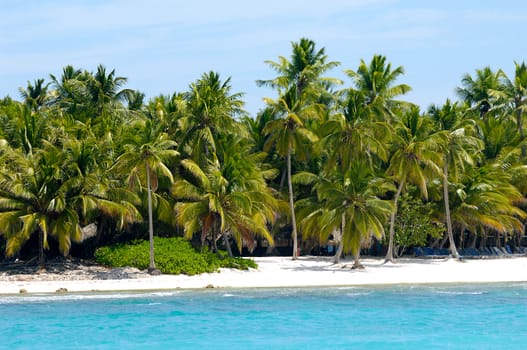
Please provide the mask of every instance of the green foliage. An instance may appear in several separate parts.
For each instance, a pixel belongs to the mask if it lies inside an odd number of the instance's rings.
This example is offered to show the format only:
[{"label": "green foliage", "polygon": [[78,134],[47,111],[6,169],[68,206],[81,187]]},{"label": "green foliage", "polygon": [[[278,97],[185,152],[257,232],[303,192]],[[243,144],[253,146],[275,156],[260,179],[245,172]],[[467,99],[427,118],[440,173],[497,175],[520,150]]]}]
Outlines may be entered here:
[{"label": "green foliage", "polygon": [[[234,268],[244,270],[251,268],[257,268],[256,264],[253,260],[240,258],[229,258],[221,259],[215,254],[208,252],[200,253],[193,248],[189,242],[184,239],[179,237],[168,238],[154,237],[155,249],[155,258],[156,266],[162,273],[169,274],[179,274],[194,275],[204,273],[216,272],[220,268]],[[148,241],[136,241],[129,244],[122,244],[111,246],[101,247],[96,250],[95,254],[96,262],[113,267],[119,267],[130,266],[142,269],[147,269],[149,265],[149,245]]]},{"label": "green foliage", "polygon": [[402,255],[407,247],[426,245],[429,238],[441,238],[444,232],[444,227],[435,223],[431,220],[433,209],[433,203],[429,202],[425,203],[421,200],[410,195],[406,194],[401,197],[396,219],[395,230],[395,244],[397,247],[397,255]]}]

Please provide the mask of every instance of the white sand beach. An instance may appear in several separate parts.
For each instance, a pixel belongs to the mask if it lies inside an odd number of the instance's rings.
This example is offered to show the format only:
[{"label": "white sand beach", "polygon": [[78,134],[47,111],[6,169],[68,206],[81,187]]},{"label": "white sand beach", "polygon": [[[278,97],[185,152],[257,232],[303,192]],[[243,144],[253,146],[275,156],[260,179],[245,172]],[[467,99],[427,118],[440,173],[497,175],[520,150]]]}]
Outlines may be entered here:
[{"label": "white sand beach", "polygon": [[459,261],[451,259],[440,260],[430,259],[401,259],[394,263],[385,264],[379,259],[367,259],[361,260],[366,269],[358,270],[349,269],[353,262],[345,260],[338,264],[333,264],[330,257],[312,257],[306,256],[294,261],[289,257],[268,257],[254,258],[259,265],[258,269],[246,271],[223,269],[218,273],[204,274],[195,276],[177,275],[169,275],[151,276],[144,273],[137,278],[121,279],[64,279],[64,277],[54,279],[51,274],[38,275],[0,275],[0,294],[38,293],[75,292],[144,291],[179,289],[222,288],[300,287],[317,286],[350,286],[373,285],[409,284],[460,283],[527,282],[527,257],[520,257],[501,259],[479,259]]}]

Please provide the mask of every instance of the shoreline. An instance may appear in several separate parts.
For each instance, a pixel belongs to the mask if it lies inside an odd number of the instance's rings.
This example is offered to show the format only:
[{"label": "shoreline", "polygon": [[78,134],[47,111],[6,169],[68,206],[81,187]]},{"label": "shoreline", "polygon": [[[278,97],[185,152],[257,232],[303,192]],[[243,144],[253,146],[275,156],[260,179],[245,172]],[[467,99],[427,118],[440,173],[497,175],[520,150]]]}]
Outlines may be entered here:
[{"label": "shoreline", "polygon": [[303,256],[294,262],[290,257],[260,257],[254,258],[259,267],[248,271],[229,269],[221,269],[219,273],[210,273],[193,276],[179,275],[167,275],[151,276],[145,273],[137,274],[134,278],[112,279],[95,279],[72,278],[56,273],[13,275],[0,274],[0,295],[26,295],[46,293],[56,294],[90,292],[94,293],[119,292],[147,292],[212,288],[231,288],[235,289],[254,288],[336,287],[355,286],[423,285],[432,284],[508,283],[527,282],[527,257],[516,257],[501,259],[471,259],[460,261],[449,259],[421,259],[403,258],[394,263],[383,264],[383,259],[366,258],[361,260],[366,269],[360,270],[351,270],[352,260],[343,260],[338,264],[332,264],[332,257],[323,257]]}]

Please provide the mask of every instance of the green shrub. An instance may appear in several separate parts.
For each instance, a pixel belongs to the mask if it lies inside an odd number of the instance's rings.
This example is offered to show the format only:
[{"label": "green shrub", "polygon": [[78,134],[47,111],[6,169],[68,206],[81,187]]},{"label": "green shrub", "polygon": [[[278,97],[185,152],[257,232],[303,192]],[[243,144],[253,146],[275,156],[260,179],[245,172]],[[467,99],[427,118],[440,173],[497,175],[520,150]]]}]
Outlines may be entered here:
[{"label": "green shrub", "polygon": [[[162,273],[169,274],[180,274],[193,275],[197,274],[218,271],[220,267],[229,268],[234,268],[244,270],[251,268],[257,268],[257,264],[253,260],[240,258],[229,258],[221,259],[215,254],[208,252],[201,253],[195,250],[188,241],[178,237],[174,238],[167,238],[155,237],[154,240],[156,266]],[[132,266],[143,270],[148,268],[149,264],[149,241],[136,241],[126,245],[122,244],[98,248],[95,253],[96,262],[109,266],[116,267]]]}]

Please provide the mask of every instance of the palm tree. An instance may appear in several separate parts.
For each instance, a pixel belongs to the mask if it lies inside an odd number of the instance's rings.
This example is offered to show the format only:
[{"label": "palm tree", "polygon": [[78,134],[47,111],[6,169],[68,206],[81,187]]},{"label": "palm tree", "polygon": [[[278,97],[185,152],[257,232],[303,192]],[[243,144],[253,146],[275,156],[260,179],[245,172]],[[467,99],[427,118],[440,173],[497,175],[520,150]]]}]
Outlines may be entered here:
[{"label": "palm tree", "polygon": [[29,106],[32,111],[36,111],[38,110],[47,104],[50,98],[48,94],[48,88],[49,84],[44,84],[44,79],[37,79],[34,83],[34,87],[29,81],[26,89],[19,88],[19,90],[22,98],[24,99],[24,103]]},{"label": "palm tree", "polygon": [[324,48],[316,50],[314,41],[302,37],[299,42],[292,42],[292,52],[290,61],[281,55],[278,62],[266,61],[267,64],[277,72],[278,76],[270,80],[258,80],[256,85],[272,87],[278,91],[278,98],[274,100],[267,98],[266,102],[279,117],[275,117],[266,124],[264,131],[268,136],[265,147],[268,152],[273,145],[280,156],[286,157],[289,199],[291,216],[293,247],[293,260],[298,258],[298,249],[296,220],[294,210],[294,197],[291,179],[291,159],[294,151],[299,159],[306,155],[306,150],[301,146],[305,141],[312,142],[318,139],[309,127],[310,120],[318,119],[322,114],[323,107],[319,102],[327,100],[326,96],[334,85],[342,83],[338,79],[323,77],[324,73],[337,66],[339,62],[327,62],[327,56]]},{"label": "palm tree", "polygon": [[174,161],[178,154],[176,150],[177,143],[169,138],[167,134],[161,131],[161,125],[154,123],[151,119],[138,119],[123,137],[123,141],[124,153],[118,157],[113,167],[119,174],[128,174],[127,181],[132,188],[138,185],[141,190],[146,185],[148,205],[148,226],[150,246],[150,252],[149,273],[158,273],[155,266],[154,254],[152,192],[156,192],[158,185],[158,175],[161,174],[173,183],[173,175],[167,164]]},{"label": "palm tree", "polygon": [[294,206],[294,196],[292,182],[292,162],[293,151],[297,157],[301,159],[307,157],[307,144],[318,140],[318,137],[304,126],[305,121],[309,116],[316,117],[319,112],[319,106],[315,105],[304,105],[303,101],[299,100],[296,91],[296,86],[292,86],[286,93],[277,100],[266,99],[267,104],[274,107],[276,112],[282,116],[278,119],[269,121],[265,126],[264,131],[269,137],[264,148],[268,150],[274,145],[278,154],[286,157],[287,167],[287,177],[292,230],[293,248],[293,258],[295,261],[298,257],[298,243],[296,221]]},{"label": "palm tree", "polygon": [[469,74],[465,74],[462,79],[462,87],[456,89],[457,93],[463,101],[467,102],[469,105],[479,112],[479,117],[483,119],[486,117],[489,112],[494,106],[494,99],[492,96],[492,91],[497,91],[501,90],[500,76],[500,72],[495,72],[489,67],[484,67],[486,68],[476,70],[476,76],[472,78]]},{"label": "palm tree", "polygon": [[[518,204],[524,201],[524,197],[511,182],[512,175],[507,167],[497,161],[477,167],[468,167],[462,181],[462,186],[456,192],[453,202],[452,220],[460,227],[471,231],[475,238],[478,233],[482,236],[481,245],[484,245],[487,231],[491,231],[499,234],[511,234],[515,232],[524,233],[524,225],[522,221],[527,217],[525,211],[519,208]],[[471,242],[476,243],[475,239]]]},{"label": "palm tree", "polygon": [[404,84],[395,84],[398,77],[404,74],[404,68],[401,66],[392,69],[391,63],[386,63],[386,57],[381,55],[374,55],[369,65],[363,59],[356,71],[348,69],[344,72],[351,78],[352,78],[358,90],[364,94],[365,98],[365,103],[379,116],[385,118],[391,114],[390,110],[402,103],[392,100],[396,97],[405,94],[411,90],[411,86]]},{"label": "palm tree", "polygon": [[199,162],[214,153],[218,139],[222,134],[235,133],[243,137],[244,130],[241,125],[235,122],[235,117],[244,114],[242,97],[241,93],[231,93],[230,78],[223,82],[220,78],[219,74],[211,71],[205,74],[190,86],[190,91],[184,96],[187,103],[185,114],[181,118],[180,122],[181,128],[185,133],[180,143],[180,149],[190,154],[192,158]]},{"label": "palm tree", "polygon": [[[527,67],[525,62],[520,63],[514,62],[515,66],[515,75],[513,79],[511,79],[502,71],[499,72],[501,80],[500,89],[498,90],[491,90],[490,94],[503,104],[505,113],[511,113],[515,119],[518,132],[522,141],[525,139],[524,124],[523,118],[527,105]],[[522,156],[525,157],[526,153],[526,149],[525,145],[522,149]]]},{"label": "palm tree", "polygon": [[393,211],[393,206],[390,201],[381,199],[387,191],[392,190],[393,185],[381,178],[376,177],[374,173],[364,161],[356,160],[351,162],[344,172],[339,169],[321,177],[306,173],[300,173],[295,176],[295,181],[313,185],[317,195],[318,202],[315,209],[303,219],[302,223],[307,235],[317,235],[324,240],[328,239],[329,235],[337,231],[341,232],[341,244],[335,258],[335,262],[338,262],[342,251],[351,252],[355,256],[354,268],[362,268],[359,260],[361,245],[370,240],[373,235],[379,239],[384,236],[384,222]]},{"label": "palm tree", "polygon": [[473,165],[473,155],[477,154],[481,146],[480,140],[471,135],[475,127],[475,121],[463,118],[463,112],[456,103],[451,103],[448,99],[442,107],[432,106],[429,111],[436,131],[446,131],[447,141],[443,153],[443,172],[442,177],[446,227],[452,256],[458,260],[459,254],[457,250],[453,235],[452,222],[450,212],[449,189],[449,175],[452,181],[457,183],[460,179],[459,175],[459,171],[463,171],[465,164]]},{"label": "palm tree", "polygon": [[201,167],[191,159],[182,160],[182,166],[191,176],[187,179],[181,179],[175,182],[173,189],[174,196],[181,200],[175,207],[178,222],[184,227],[186,237],[191,238],[194,233],[201,231],[202,248],[206,237],[210,232],[214,248],[217,252],[216,241],[217,237],[223,237],[230,257],[232,254],[228,238],[228,233],[233,236],[241,253],[244,244],[253,249],[254,235],[259,236],[273,243],[273,238],[266,225],[273,222],[276,214],[277,203],[265,181],[266,175],[273,175],[273,172],[262,172],[258,164],[262,155],[249,153],[250,145],[232,136],[221,142],[219,158],[211,158],[206,166]]},{"label": "palm tree", "polygon": [[390,126],[385,122],[376,120],[366,105],[366,97],[362,92],[352,89],[348,89],[345,93],[345,99],[338,106],[337,113],[332,114],[329,120],[322,124],[317,132],[322,136],[319,147],[328,153],[328,161],[326,164],[328,168],[332,168],[338,164],[344,171],[353,160],[360,158],[366,158],[371,166],[374,157],[387,162],[389,136],[392,132]]},{"label": "palm tree", "polygon": [[[292,42],[292,53],[290,61],[280,55],[278,63],[270,60],[264,61],[279,74],[276,78],[269,80],[257,80],[257,85],[262,86],[267,86],[276,89],[282,92],[294,85],[298,96],[302,95],[309,88],[318,95],[319,94],[335,85],[341,84],[340,80],[334,78],[322,77],[323,74],[341,63],[334,61],[327,62],[327,56],[324,48],[316,50],[314,41],[306,38],[302,38],[297,42]],[[311,88],[315,85],[319,88]]]},{"label": "palm tree", "polygon": [[435,132],[431,129],[430,120],[422,116],[416,106],[402,114],[400,122],[396,127],[396,132],[393,147],[393,152],[390,158],[388,168],[386,174],[392,177],[398,185],[396,192],[393,199],[394,209],[390,218],[388,250],[384,261],[393,261],[394,231],[395,218],[397,213],[397,206],[399,198],[407,183],[415,184],[425,199],[428,195],[427,184],[432,174],[441,174],[442,152],[447,141],[447,134],[444,132]]},{"label": "palm tree", "polygon": [[115,69],[107,73],[106,67],[102,65],[98,65],[97,70],[87,84],[91,97],[92,102],[97,108],[98,115],[101,115],[105,107],[109,105],[115,105],[116,102],[123,102],[128,100],[134,92],[129,89],[121,89],[122,86],[126,84],[128,78],[117,76],[115,74]]}]

